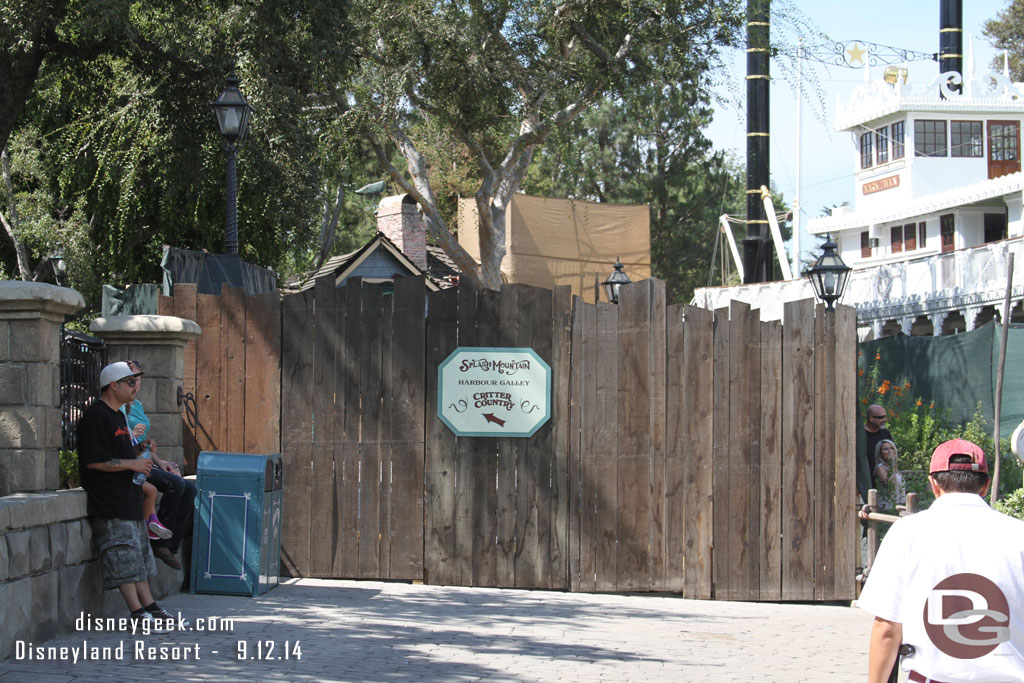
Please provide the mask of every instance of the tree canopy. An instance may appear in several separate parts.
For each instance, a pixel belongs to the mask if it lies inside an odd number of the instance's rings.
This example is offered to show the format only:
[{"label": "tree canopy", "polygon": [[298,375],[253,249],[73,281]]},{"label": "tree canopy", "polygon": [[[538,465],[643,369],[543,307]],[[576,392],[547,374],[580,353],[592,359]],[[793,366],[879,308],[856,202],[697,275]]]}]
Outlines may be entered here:
[{"label": "tree canopy", "polygon": [[[224,158],[209,108],[233,65],[255,113],[238,162],[240,252],[244,259],[288,273],[310,267],[335,251],[355,247],[374,227],[370,203],[349,190],[387,175],[391,191],[409,192],[421,206],[433,241],[443,247],[469,278],[491,288],[499,285],[507,203],[518,190],[619,202],[651,203],[654,273],[667,280],[676,299],[700,283],[710,257],[697,252],[708,244],[736,168],[715,152],[699,130],[709,121],[708,85],[722,48],[738,41],[743,5],[737,0],[609,0],[552,3],[547,0],[467,0],[458,4],[433,0],[270,0],[261,3],[100,0],[44,0],[28,3],[0,0],[5,20],[0,26],[0,148],[4,149],[0,215],[7,240],[0,240],[0,270],[26,278],[45,276],[47,257],[62,245],[73,284],[95,303],[99,285],[157,281],[161,245],[221,251],[224,234]],[[481,219],[481,264],[473,261],[451,233],[458,197],[474,196]]]}]

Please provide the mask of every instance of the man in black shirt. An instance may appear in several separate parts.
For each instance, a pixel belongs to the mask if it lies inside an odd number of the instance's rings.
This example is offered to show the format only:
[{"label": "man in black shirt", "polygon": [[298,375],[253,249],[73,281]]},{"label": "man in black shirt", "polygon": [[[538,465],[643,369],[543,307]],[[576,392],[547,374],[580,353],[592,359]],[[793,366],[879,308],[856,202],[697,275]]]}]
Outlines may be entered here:
[{"label": "man in black shirt", "polygon": [[141,486],[132,482],[136,473],[148,474],[153,464],[150,459],[139,459],[123,414],[118,409],[132,397],[137,379],[127,363],[119,362],[104,367],[100,374],[101,395],[88,407],[77,425],[79,466],[82,485],[87,493],[87,510],[92,519],[93,535],[100,558],[104,589],[118,588],[130,611],[132,622],[148,621],[150,631],[165,632],[174,628],[175,619],[154,602],[148,583],[148,576],[156,574],[156,565],[148,541],[148,532],[143,517]]},{"label": "man in black shirt", "polygon": [[864,427],[865,435],[866,455],[871,481],[871,488],[877,488],[877,478],[876,469],[878,464],[876,460],[876,448],[878,443],[883,440],[894,440],[891,434],[886,427],[887,415],[885,408],[879,405],[872,405],[867,408],[866,421]]}]

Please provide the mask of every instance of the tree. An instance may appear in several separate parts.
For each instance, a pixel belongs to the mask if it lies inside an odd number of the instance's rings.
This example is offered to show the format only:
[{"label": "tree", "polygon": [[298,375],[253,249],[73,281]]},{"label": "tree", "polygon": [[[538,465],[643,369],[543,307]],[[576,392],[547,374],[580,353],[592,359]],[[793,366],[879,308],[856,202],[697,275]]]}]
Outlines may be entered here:
[{"label": "tree", "polygon": [[[234,61],[256,116],[239,154],[239,214],[242,257],[262,265],[305,267],[314,259],[327,192],[352,179],[344,174],[363,167],[367,151],[327,145],[331,125],[343,109],[334,95],[348,68],[346,4],[333,1],[239,3],[222,0],[214,3],[128,2],[124,0],[100,0],[89,3],[5,3],[1,36],[7,51],[0,51],[0,74],[19,75],[0,85],[0,133],[11,168],[7,192],[0,190],[0,210],[11,219],[0,255],[10,271],[26,276],[16,255],[25,254],[31,275],[56,244],[82,248],[80,269],[69,259],[72,284],[85,289],[86,301],[97,302],[99,281],[121,284],[158,280],[162,244],[219,251],[224,232],[224,159],[209,108]],[[366,211],[361,209],[357,219],[365,223]],[[29,204],[46,211],[26,211]],[[350,217],[339,220],[345,230]]]},{"label": "tree", "polygon": [[[685,49],[692,64],[710,63],[720,45],[732,41],[740,24],[739,3],[732,0],[665,2],[651,0],[550,3],[546,0],[470,0],[465,3],[388,0],[360,3],[356,11],[362,65],[352,97],[351,127],[366,134],[390,178],[419,203],[432,236],[469,278],[491,289],[500,286],[500,265],[505,252],[505,214],[511,197],[519,190],[536,150],[553,132],[569,124],[601,102],[612,108],[628,101],[633,84],[658,80],[663,55]],[[464,148],[473,161],[481,261],[479,267],[448,230],[452,215],[444,215],[433,182],[437,170],[429,166],[416,131],[426,129]],[[389,154],[389,142],[400,152],[403,163],[396,165]]]},{"label": "tree", "polygon": [[[1024,80],[1024,0],[1011,0],[1011,2],[993,18],[985,22],[983,33],[997,49],[1006,51],[1008,55],[1011,78],[1016,82]],[[1002,72],[1002,59],[997,57],[991,65],[993,69]]]}]

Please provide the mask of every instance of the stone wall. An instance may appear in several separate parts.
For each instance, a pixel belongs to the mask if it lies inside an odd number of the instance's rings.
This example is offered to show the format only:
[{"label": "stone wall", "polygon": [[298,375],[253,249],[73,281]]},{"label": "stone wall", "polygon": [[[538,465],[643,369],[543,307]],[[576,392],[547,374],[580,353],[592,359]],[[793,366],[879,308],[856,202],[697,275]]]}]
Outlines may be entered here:
[{"label": "stone wall", "polygon": [[[74,632],[75,620],[82,614],[111,617],[128,616],[118,589],[103,591],[99,564],[92,539],[92,525],[86,514],[86,493],[80,489],[33,493],[19,493],[0,498],[0,660],[14,656],[17,640],[39,644],[60,634]],[[184,573],[158,562],[158,575],[150,579],[150,586],[156,600],[178,591],[184,579]]]},{"label": "stone wall", "polygon": [[[128,616],[118,589],[103,591],[90,520],[86,515],[86,493],[81,489],[54,491],[59,484],[59,451],[61,444],[59,372],[59,328],[65,317],[83,306],[82,297],[75,291],[44,284],[0,281],[0,660],[13,656],[18,640],[38,644],[61,634],[74,631],[76,619],[83,614],[111,617]],[[152,433],[163,459],[182,462],[181,415],[176,398],[184,373],[184,345],[201,333],[195,322],[164,316],[136,316],[95,320],[90,330],[108,342],[110,360],[138,359],[146,373],[139,396],[152,421]],[[158,562],[158,575],[150,580],[151,589],[157,600],[180,589],[185,575]]]}]

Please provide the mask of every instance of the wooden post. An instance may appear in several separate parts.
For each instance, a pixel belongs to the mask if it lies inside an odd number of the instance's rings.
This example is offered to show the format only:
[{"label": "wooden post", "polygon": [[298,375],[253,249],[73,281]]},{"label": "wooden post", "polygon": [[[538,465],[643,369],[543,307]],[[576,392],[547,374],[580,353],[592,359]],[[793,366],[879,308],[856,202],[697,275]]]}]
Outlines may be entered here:
[{"label": "wooden post", "polygon": [[[869,572],[874,563],[877,550],[878,540],[878,522],[869,518],[867,535],[868,555],[866,570]],[[877,511],[878,506],[878,491],[875,489],[869,489],[868,494],[868,507],[871,512]]]}]

